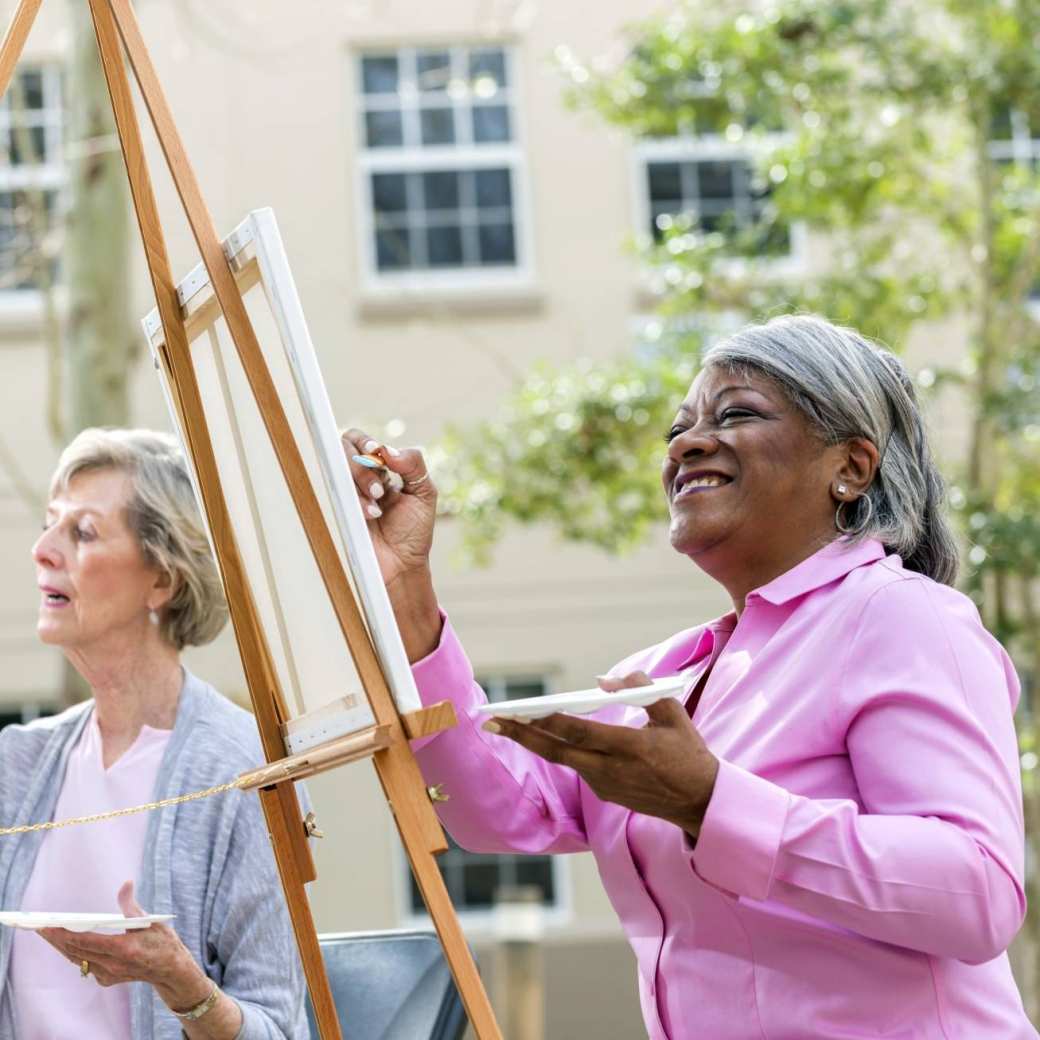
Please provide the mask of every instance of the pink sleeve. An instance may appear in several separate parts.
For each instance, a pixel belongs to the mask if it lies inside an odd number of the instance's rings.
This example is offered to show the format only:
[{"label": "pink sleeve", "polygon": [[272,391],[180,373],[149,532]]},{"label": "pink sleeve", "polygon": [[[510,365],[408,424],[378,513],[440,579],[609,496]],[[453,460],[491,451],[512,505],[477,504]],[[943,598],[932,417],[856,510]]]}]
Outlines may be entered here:
[{"label": "pink sleeve", "polygon": [[835,718],[845,727],[845,741],[862,802],[804,798],[724,762],[691,859],[697,874],[720,889],[755,900],[773,900],[874,939],[933,954],[981,964],[1005,951],[1025,916],[1023,822],[1017,746],[1012,715],[1019,687],[1007,657],[982,626],[969,600],[950,590],[910,578],[879,591],[867,607],[850,650],[844,687],[834,693]]},{"label": "pink sleeve", "polygon": [[506,739],[481,730],[484,718],[473,713],[472,707],[486,702],[485,695],[474,679],[472,668],[446,616],[440,642],[430,655],[413,665],[413,673],[424,705],[447,699],[455,704],[459,720],[457,727],[411,743],[427,783],[442,785],[450,800],[437,804],[438,815],[455,840],[469,851],[536,853],[585,851],[587,844],[582,819],[578,777],[572,770],[548,763]]}]

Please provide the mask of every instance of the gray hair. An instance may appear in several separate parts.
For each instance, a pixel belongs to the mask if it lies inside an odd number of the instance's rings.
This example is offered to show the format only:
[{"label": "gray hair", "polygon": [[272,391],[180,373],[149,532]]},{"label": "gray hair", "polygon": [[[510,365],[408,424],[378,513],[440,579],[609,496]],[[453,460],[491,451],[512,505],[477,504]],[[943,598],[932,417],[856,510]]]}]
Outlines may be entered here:
[{"label": "gray hair", "polygon": [[174,594],[160,612],[160,634],[178,650],[187,645],[203,645],[214,640],[226,622],[228,613],[220,578],[193,491],[187,464],[176,439],[169,434],[147,430],[89,428],[78,434],[62,453],[51,483],[51,495],[66,489],[76,475],[92,470],[113,469],[127,474],[131,487],[127,510],[127,520],[138,541],[146,561],[164,571],[171,579]]},{"label": "gray hair", "polygon": [[[958,562],[956,542],[944,510],[945,485],[933,460],[913,383],[899,358],[851,329],[837,326],[818,316],[783,316],[759,325],[751,325],[708,349],[702,364],[758,372],[773,380],[829,445],[860,437],[870,440],[880,452],[880,466],[867,492],[873,511],[854,539],[874,537],[902,557],[905,566],[949,585],[956,579]],[[866,507],[858,500],[845,508],[845,523],[854,530],[864,522]]]}]

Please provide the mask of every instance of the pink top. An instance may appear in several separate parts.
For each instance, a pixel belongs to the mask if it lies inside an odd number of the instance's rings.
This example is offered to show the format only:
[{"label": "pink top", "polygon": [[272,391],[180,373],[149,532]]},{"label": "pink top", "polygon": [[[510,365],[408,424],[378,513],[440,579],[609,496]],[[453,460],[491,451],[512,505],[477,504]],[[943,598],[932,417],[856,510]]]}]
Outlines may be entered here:
[{"label": "pink top", "polygon": [[[33,932],[15,930],[10,973],[18,1040],[51,1040],[58,1037],[75,1037],[79,1040],[113,1040],[131,1037],[129,983],[103,988],[92,979],[82,979],[79,969]],[[24,911],[120,913],[116,895],[123,882],[138,878],[149,816],[143,813],[99,823],[46,831],[21,903]],[[55,808],[55,820],[125,808],[151,800],[164,751],[173,731],[144,726],[134,743],[107,771],[103,766],[101,740],[96,714],[92,712],[75,747],[70,752],[66,773]]]},{"label": "pink top", "polygon": [[[544,762],[506,739],[485,733],[468,708],[485,700],[448,622],[438,648],[413,669],[425,702],[451,697],[460,711],[460,726],[415,744],[428,783],[442,783],[451,798],[437,809],[457,842],[474,851],[567,852],[592,849],[608,893],[636,954],[643,1015],[652,1040],[803,1040],[883,1036],[1009,1040],[1038,1037],[1023,1011],[1005,951],[1024,918],[1023,825],[1017,743],[1012,717],[1020,689],[1011,663],[964,595],[907,570],[872,539],[849,548],[842,539],[747,596],[746,610],[686,631],[615,666],[618,674],[641,668],[656,678],[688,669],[690,691],[707,666],[714,665],[692,720],[722,764],[696,849],[676,826],[602,801],[570,770]],[[620,705],[598,713],[602,721],[639,726],[646,713]]]}]

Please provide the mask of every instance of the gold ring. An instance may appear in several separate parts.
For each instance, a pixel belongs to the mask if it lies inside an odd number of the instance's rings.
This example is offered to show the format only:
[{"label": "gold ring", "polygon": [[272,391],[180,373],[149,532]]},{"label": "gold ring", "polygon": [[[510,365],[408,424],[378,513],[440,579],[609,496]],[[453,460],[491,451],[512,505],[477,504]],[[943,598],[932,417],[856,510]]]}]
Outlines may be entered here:
[{"label": "gold ring", "polygon": [[426,472],[419,478],[415,480],[405,480],[403,483],[405,488],[413,488],[419,486],[429,479],[429,472]]},{"label": "gold ring", "polygon": [[88,960],[85,959],[80,962],[80,971],[81,977],[87,977],[90,973],[90,966]]}]

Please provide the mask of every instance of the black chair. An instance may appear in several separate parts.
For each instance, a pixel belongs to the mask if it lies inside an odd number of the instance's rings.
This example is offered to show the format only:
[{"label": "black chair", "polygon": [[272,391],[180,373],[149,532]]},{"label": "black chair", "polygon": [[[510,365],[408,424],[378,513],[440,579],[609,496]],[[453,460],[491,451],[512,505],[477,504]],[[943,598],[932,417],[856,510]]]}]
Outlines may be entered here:
[{"label": "black chair", "polygon": [[[468,1021],[439,943],[432,931],[384,931],[321,935],[320,942],[335,1005],[345,1040],[460,1040]],[[309,998],[306,1008],[312,1037],[317,1040],[318,1035]]]}]

